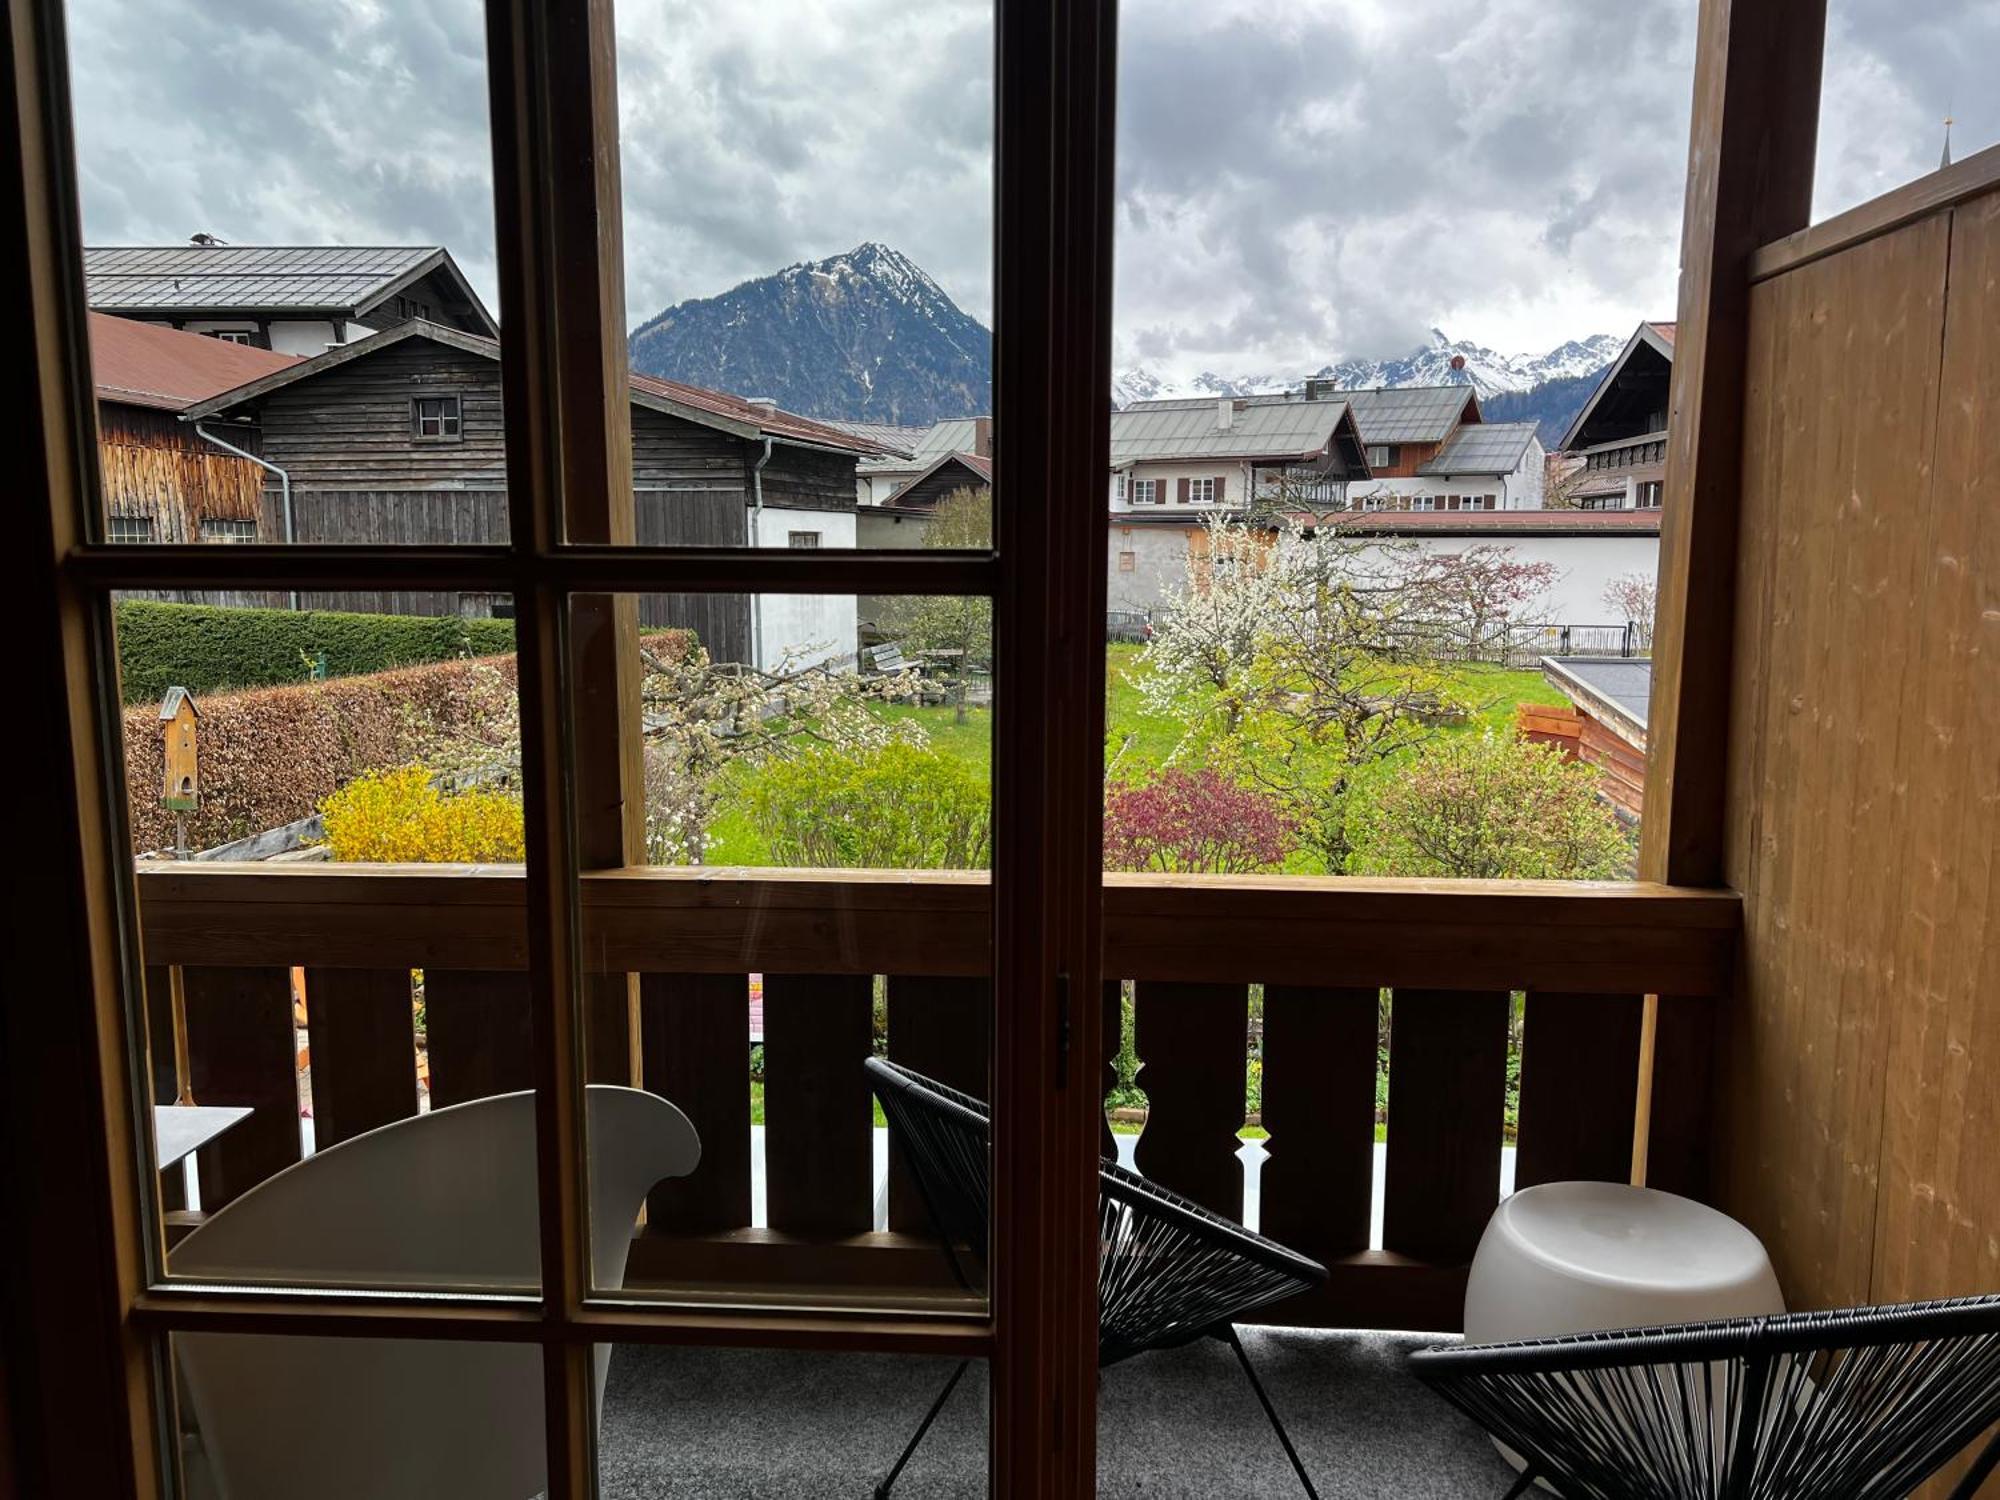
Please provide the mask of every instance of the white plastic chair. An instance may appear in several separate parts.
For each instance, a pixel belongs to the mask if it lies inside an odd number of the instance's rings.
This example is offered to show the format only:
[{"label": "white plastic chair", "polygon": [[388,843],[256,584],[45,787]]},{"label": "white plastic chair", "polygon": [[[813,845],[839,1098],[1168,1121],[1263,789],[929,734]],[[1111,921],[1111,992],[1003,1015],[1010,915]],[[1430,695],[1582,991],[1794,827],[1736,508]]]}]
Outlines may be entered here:
[{"label": "white plastic chair", "polygon": [[[542,1356],[536,1344],[185,1333],[174,1340],[212,1485],[220,1500],[429,1500],[448,1494],[524,1500],[546,1488]],[[533,1094],[517,1093],[482,1099],[403,1120],[341,1143],[281,1172],[220,1210],[171,1252],[172,1273],[204,1280],[277,1280],[306,1284],[521,1288],[536,1284],[540,1266]],[[655,1183],[692,1172],[700,1156],[699,1137],[681,1110],[654,1094],[612,1086],[591,1086],[586,1093],[593,1273],[598,1289],[622,1288],[632,1225]],[[595,1349],[599,1415],[610,1346]]]}]

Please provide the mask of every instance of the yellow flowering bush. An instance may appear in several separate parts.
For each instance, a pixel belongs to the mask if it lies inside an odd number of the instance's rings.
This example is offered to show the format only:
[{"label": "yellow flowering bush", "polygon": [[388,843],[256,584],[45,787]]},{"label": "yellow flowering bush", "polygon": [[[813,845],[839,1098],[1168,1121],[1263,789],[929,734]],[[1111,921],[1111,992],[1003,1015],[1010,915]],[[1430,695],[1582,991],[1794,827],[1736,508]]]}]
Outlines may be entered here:
[{"label": "yellow flowering bush", "polygon": [[394,770],[365,772],[319,804],[333,859],[343,862],[488,863],[521,861],[524,857],[523,809],[517,797],[492,789],[474,788],[447,793],[433,785],[431,771],[420,763]]}]

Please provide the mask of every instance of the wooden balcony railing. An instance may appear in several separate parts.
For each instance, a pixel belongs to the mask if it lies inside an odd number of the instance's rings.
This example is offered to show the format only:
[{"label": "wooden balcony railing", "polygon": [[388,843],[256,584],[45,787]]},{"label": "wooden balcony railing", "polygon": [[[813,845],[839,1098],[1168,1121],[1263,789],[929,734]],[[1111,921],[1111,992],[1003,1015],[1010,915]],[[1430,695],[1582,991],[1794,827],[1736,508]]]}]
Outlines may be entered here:
[{"label": "wooden balcony railing", "polygon": [[[1104,913],[1107,1033],[1117,1044],[1119,983],[1134,982],[1136,1044],[1151,1112],[1136,1149],[1142,1171],[1234,1217],[1244,1206],[1236,1136],[1243,1124],[1250,985],[1263,986],[1262,1231],[1327,1262],[1334,1273],[1321,1294],[1270,1310],[1273,1323],[1448,1329],[1458,1326],[1466,1263],[1498,1195],[1512,991],[1525,991],[1515,1183],[1579,1177],[1626,1179],[1632,1158],[1644,995],[1718,999],[1727,992],[1739,917],[1733,895],[1649,885],[1108,876]],[[871,1116],[860,1060],[870,1049],[873,977],[885,975],[890,1055],[973,1092],[985,1089],[990,929],[985,876],[943,873],[632,869],[585,876],[580,900],[586,964],[639,977],[638,1074],[690,1114],[705,1143],[700,1171],[657,1191],[633,1252],[630,1283],[669,1285],[688,1295],[812,1299],[945,1294],[945,1271],[911,1192],[892,1177],[887,1232],[874,1231]],[[256,1114],[203,1152],[202,1199],[210,1210],[297,1158],[295,1053],[288,969],[306,969],[316,1138],[324,1146],[417,1110],[408,970],[423,970],[431,1100],[439,1106],[531,1083],[523,881],[518,868],[165,865],[140,870],[142,933],[153,996],[178,986],[185,1026],[185,1082],[199,1102],[253,1104]],[[763,975],[767,1227],[752,1228],[747,975]],[[1370,1250],[1379,995],[1393,992],[1382,1248]],[[163,1092],[174,1083],[169,1010],[154,1004],[155,1056]],[[1706,1098],[1697,1057],[1659,1085],[1683,1100]],[[622,1038],[594,1055],[596,1076],[630,1078]],[[1683,1106],[1666,1129],[1700,1129]]]}]

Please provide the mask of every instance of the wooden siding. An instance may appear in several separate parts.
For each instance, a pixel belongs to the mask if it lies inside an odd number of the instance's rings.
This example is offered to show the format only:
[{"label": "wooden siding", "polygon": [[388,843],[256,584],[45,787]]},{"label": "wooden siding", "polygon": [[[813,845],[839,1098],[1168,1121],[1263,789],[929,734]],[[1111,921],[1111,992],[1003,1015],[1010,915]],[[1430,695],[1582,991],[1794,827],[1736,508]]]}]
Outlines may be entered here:
[{"label": "wooden siding", "polygon": [[[150,518],[154,524],[153,541],[164,543],[201,541],[203,520],[257,521],[263,473],[256,465],[205,442],[170,412],[104,401],[99,405],[99,453],[105,515]],[[231,443],[255,450],[255,434],[242,431],[231,435]]]},{"label": "wooden siding", "polygon": [[1793,1307],[1989,1292],[2000,1285],[2000,1155],[2000,906],[2000,518],[1993,492],[2000,451],[1992,421],[2000,394],[2000,197],[1990,193],[1778,272],[1752,288],[1727,797],[1726,878],[1746,899],[1740,1003],[1726,1012],[1715,1132],[1718,1200],[1766,1241]]},{"label": "wooden siding", "polygon": [[942,469],[914,483],[894,496],[892,504],[905,507],[932,507],[950,495],[964,489],[970,489],[983,493],[990,493],[991,486],[961,466],[948,465]]},{"label": "wooden siding", "polygon": [[762,494],[766,506],[852,511],[856,506],[856,463],[853,455],[776,445],[762,472]]},{"label": "wooden siding", "polygon": [[[496,361],[420,338],[412,338],[270,393],[259,404],[266,458],[289,473],[295,493],[307,490],[372,491],[443,486],[504,490],[504,441],[500,368]],[[417,439],[412,428],[412,398],[454,394],[462,398],[462,436],[457,440]]]}]

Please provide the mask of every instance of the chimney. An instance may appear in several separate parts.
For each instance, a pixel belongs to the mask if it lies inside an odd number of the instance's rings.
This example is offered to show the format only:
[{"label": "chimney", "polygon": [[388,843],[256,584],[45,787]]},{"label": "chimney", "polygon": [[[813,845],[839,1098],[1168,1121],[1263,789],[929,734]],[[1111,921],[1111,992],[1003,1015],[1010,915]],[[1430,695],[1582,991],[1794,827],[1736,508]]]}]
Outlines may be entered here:
[{"label": "chimney", "polygon": [[746,404],[764,413],[775,413],[777,409],[777,404],[774,398],[767,396],[753,396],[745,398]]},{"label": "chimney", "polygon": [[971,452],[977,456],[990,459],[992,455],[992,420],[990,416],[973,417],[973,432]]},{"label": "chimney", "polygon": [[1223,396],[1216,401],[1216,426],[1218,431],[1227,431],[1233,428],[1236,409],[1236,404],[1233,398]]},{"label": "chimney", "polygon": [[1332,380],[1312,376],[1304,382],[1303,400],[1314,401],[1324,399],[1336,388]]}]

